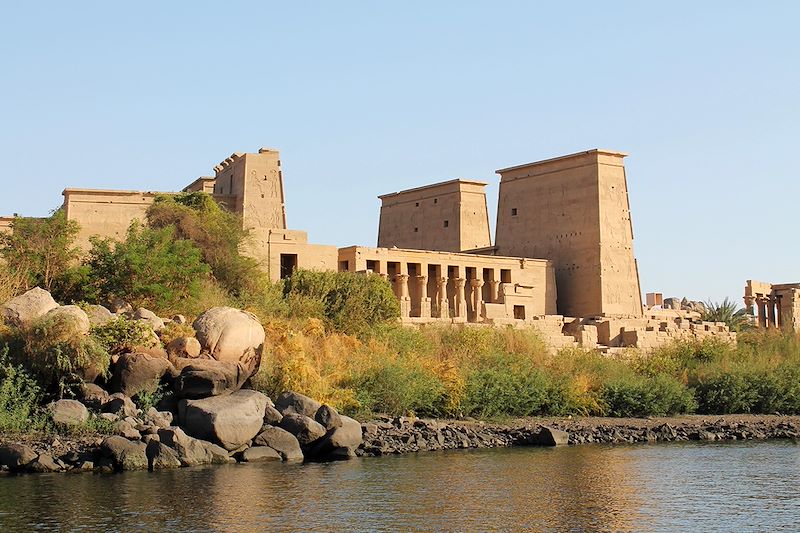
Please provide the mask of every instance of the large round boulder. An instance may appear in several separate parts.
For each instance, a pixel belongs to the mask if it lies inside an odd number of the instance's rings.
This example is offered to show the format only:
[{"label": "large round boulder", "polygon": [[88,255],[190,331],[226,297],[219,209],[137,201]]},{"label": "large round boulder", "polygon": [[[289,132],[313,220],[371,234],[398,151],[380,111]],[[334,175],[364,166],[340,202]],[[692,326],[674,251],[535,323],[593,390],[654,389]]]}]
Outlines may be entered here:
[{"label": "large round boulder", "polygon": [[265,428],[258,434],[254,440],[254,445],[261,446],[267,446],[278,452],[285,461],[302,461],[304,457],[298,440],[293,434],[281,428],[270,426]]},{"label": "large round boulder", "polygon": [[101,455],[111,460],[115,470],[142,470],[147,469],[149,464],[146,450],[146,446],[143,442],[131,441],[121,436],[113,436],[105,438],[101,444],[100,451]]},{"label": "large round boulder", "polygon": [[145,308],[138,308],[133,314],[133,319],[142,321],[148,324],[157,333],[163,329],[164,329],[165,325],[164,321],[153,312]]},{"label": "large round boulder", "polygon": [[18,443],[13,443],[0,446],[0,466],[4,466],[8,468],[12,471],[18,470],[33,462],[37,458],[37,454],[33,449],[26,445]]},{"label": "large round boulder", "polygon": [[76,305],[66,305],[53,308],[44,315],[45,320],[50,320],[57,321],[62,328],[68,329],[71,335],[79,336],[88,334],[91,326],[90,320],[86,312]]},{"label": "large round boulder", "polygon": [[169,342],[166,348],[167,353],[169,357],[192,358],[198,358],[202,350],[202,348],[198,340],[193,337],[185,336],[176,338]]},{"label": "large round boulder", "polygon": [[361,424],[357,421],[349,417],[339,414],[340,426],[330,429],[323,438],[316,442],[312,448],[306,450],[306,457],[313,460],[328,459],[339,459],[353,457],[356,449],[360,446],[363,438]]},{"label": "large round boulder", "polygon": [[86,313],[92,326],[98,326],[106,324],[115,319],[115,315],[110,312],[112,311],[101,305],[92,304],[85,307]]},{"label": "large round boulder", "polygon": [[324,427],[313,419],[301,414],[291,413],[285,415],[281,420],[280,427],[296,437],[300,445],[304,448],[311,446],[327,434]]},{"label": "large round boulder", "polygon": [[21,295],[11,299],[0,305],[0,318],[9,325],[19,327],[26,325],[49,312],[51,310],[59,307],[48,291],[36,287]]},{"label": "large round boulder", "polygon": [[89,414],[88,410],[84,404],[76,400],[68,399],[61,399],[47,405],[53,422],[59,425],[79,425],[87,422],[89,418]]},{"label": "large round boulder", "polygon": [[194,321],[193,326],[196,332],[196,337],[205,352],[209,353],[215,360],[227,362],[241,362],[248,370],[251,376],[257,372],[260,364],[265,336],[265,331],[255,315],[241,310],[228,307],[215,307],[203,313]]}]

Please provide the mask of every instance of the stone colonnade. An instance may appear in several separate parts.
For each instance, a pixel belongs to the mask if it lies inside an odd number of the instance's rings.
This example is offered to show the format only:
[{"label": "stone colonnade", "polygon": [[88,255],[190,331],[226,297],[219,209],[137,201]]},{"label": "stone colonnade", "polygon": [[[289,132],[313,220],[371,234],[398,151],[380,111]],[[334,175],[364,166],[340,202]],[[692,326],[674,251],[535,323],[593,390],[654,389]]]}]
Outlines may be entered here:
[{"label": "stone colonnade", "polygon": [[757,307],[757,315],[759,327],[766,328],[782,328],[782,323],[780,310],[781,306],[781,300],[780,296],[760,296],[754,299]]},{"label": "stone colonnade", "polygon": [[511,269],[472,267],[461,265],[383,261],[368,261],[368,269],[389,280],[392,284],[393,290],[400,303],[401,319],[417,318],[451,320],[457,322],[467,322],[478,323],[485,322],[484,303],[503,303],[504,297],[501,282],[511,283]]},{"label": "stone colonnade", "polygon": [[786,331],[800,332],[800,283],[791,283],[775,284],[753,280],[747,280],[744,293],[744,302],[749,314],[755,315],[758,328],[776,328]]}]

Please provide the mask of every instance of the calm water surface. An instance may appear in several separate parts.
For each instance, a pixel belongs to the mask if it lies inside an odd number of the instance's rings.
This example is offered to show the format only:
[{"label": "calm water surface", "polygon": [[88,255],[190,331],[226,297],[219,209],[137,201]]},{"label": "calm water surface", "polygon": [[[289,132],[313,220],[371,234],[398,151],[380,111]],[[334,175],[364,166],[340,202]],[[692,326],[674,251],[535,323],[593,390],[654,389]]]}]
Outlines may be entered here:
[{"label": "calm water surface", "polygon": [[800,531],[800,446],[789,441],[730,444],[682,444],[611,446],[595,445],[554,449],[530,448],[447,452],[363,459],[328,464],[300,465],[261,464],[185,469],[155,473],[135,472],[112,475],[74,474],[35,475],[0,478],[0,531],[496,531]]}]

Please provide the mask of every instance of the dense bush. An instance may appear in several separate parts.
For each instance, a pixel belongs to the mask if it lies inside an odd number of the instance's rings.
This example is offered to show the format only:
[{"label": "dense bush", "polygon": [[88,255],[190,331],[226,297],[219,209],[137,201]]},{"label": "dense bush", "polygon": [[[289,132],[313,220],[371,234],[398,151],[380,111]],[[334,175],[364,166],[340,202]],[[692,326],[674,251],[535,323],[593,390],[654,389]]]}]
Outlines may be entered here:
[{"label": "dense bush", "polygon": [[241,219],[236,215],[222,208],[209,194],[201,192],[194,192],[169,195],[159,195],[148,209],[147,214],[148,225],[153,228],[174,228],[176,238],[191,241],[201,252],[203,260],[209,266],[214,277],[232,296],[246,299],[259,297],[268,281],[255,259],[242,255],[241,250],[247,243],[247,231],[242,228]]},{"label": "dense bush", "polygon": [[32,218],[20,217],[14,218],[11,224],[12,232],[0,233],[0,256],[3,260],[8,273],[3,278],[3,284],[16,283],[23,292],[38,285],[51,292],[57,286],[58,280],[66,275],[78,257],[79,250],[73,244],[79,230],[77,222],[67,220],[64,210],[58,209],[48,218]]},{"label": "dense bush", "polygon": [[741,413],[749,413],[758,400],[758,391],[752,385],[751,376],[744,372],[723,372],[707,377],[696,383],[695,388],[700,412],[710,414]]},{"label": "dense bush", "polygon": [[323,318],[327,325],[334,331],[359,335],[367,333],[374,326],[399,317],[399,305],[388,282],[379,276],[340,272],[299,270],[285,280],[284,294],[295,316]]},{"label": "dense bush", "polygon": [[550,398],[554,385],[550,376],[542,370],[535,367],[530,360],[505,354],[493,354],[483,360],[467,373],[465,394],[461,404],[464,415],[483,417],[496,417],[501,415],[528,416],[548,413],[553,403]]},{"label": "dense bush", "polygon": [[350,379],[344,380],[343,385],[351,387],[356,391],[356,400],[361,411],[405,414],[412,413],[421,416],[437,416],[442,414],[442,404],[444,393],[444,386],[432,369],[416,358],[399,356],[395,358],[389,358],[374,361],[360,372],[353,374]]},{"label": "dense bush", "polygon": [[74,385],[79,383],[88,377],[91,382],[95,376],[107,373],[111,358],[102,344],[93,336],[76,334],[68,319],[62,316],[50,317],[45,316],[35,321],[20,332],[24,351],[19,354],[20,363],[33,375],[44,390],[62,397]]},{"label": "dense bush", "polygon": [[694,412],[697,404],[691,391],[682,383],[672,377],[665,374],[658,374],[651,377],[633,375],[606,383],[601,387],[600,396],[607,407],[606,415],[618,417],[636,417],[652,415],[660,416]]},{"label": "dense bush", "polygon": [[129,229],[125,241],[117,242],[110,239],[93,239],[88,261],[90,283],[94,290],[92,296],[111,295],[124,299],[136,307],[145,307],[164,312],[178,312],[187,301],[197,297],[210,268],[202,261],[200,250],[190,241],[176,238],[174,227],[151,229],[134,222]]},{"label": "dense bush", "polygon": [[124,317],[119,317],[104,324],[93,326],[91,330],[91,336],[108,354],[116,354],[131,351],[138,347],[152,347],[154,340],[150,326],[145,322],[137,320],[130,320]]},{"label": "dense bush", "polygon": [[8,356],[8,346],[0,350],[0,433],[27,431],[40,428],[43,418],[39,411],[39,406],[42,400],[40,388],[34,379],[19,365],[12,364]]},{"label": "dense bush", "polygon": [[800,413],[800,366],[791,363],[781,365],[773,369],[751,369],[739,367],[725,371],[721,370],[698,381],[695,386],[700,412],[711,414],[742,413],[774,413],[793,414]]},{"label": "dense bush", "polygon": [[632,351],[618,357],[579,349],[568,349],[551,354],[532,329],[381,326],[360,338],[293,322],[274,321],[267,327],[269,352],[255,383],[270,392],[294,389],[322,398],[347,412],[362,414],[375,410],[401,414],[410,411],[425,415],[493,417],[539,415],[654,416],[687,413],[800,412],[800,337],[773,333],[744,334],[738,347],[713,339],[697,342],[671,342],[648,356]]}]

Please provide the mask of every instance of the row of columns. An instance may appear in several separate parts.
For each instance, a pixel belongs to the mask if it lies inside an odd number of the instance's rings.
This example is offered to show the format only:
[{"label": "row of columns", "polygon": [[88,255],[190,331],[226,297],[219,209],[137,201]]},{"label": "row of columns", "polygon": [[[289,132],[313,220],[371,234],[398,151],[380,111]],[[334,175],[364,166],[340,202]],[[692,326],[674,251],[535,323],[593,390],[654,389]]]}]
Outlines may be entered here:
[{"label": "row of columns", "polygon": [[756,316],[756,322],[759,328],[777,328],[788,331],[800,331],[800,283],[795,287],[784,287],[779,290],[773,290],[769,293],[752,292],[749,281],[745,293],[744,302],[749,314]]},{"label": "row of columns", "polygon": [[762,296],[756,298],[756,302],[758,309],[758,319],[759,327],[767,328],[782,327],[781,321],[780,304],[780,298],[774,297]]},{"label": "row of columns", "polygon": [[[435,291],[433,305],[428,289],[428,275],[409,276],[408,274],[397,274],[392,280],[394,291],[400,302],[402,318],[416,317],[429,318],[452,318],[458,320],[473,322],[481,322],[483,318],[482,310],[484,302],[483,288],[485,283],[489,283],[489,302],[498,302],[500,298],[500,280],[492,280],[440,277],[436,279]],[[414,283],[413,294],[408,282],[413,278]],[[448,294],[448,288],[452,281],[452,288],[451,295]],[[382,272],[382,276],[389,277]]]}]

